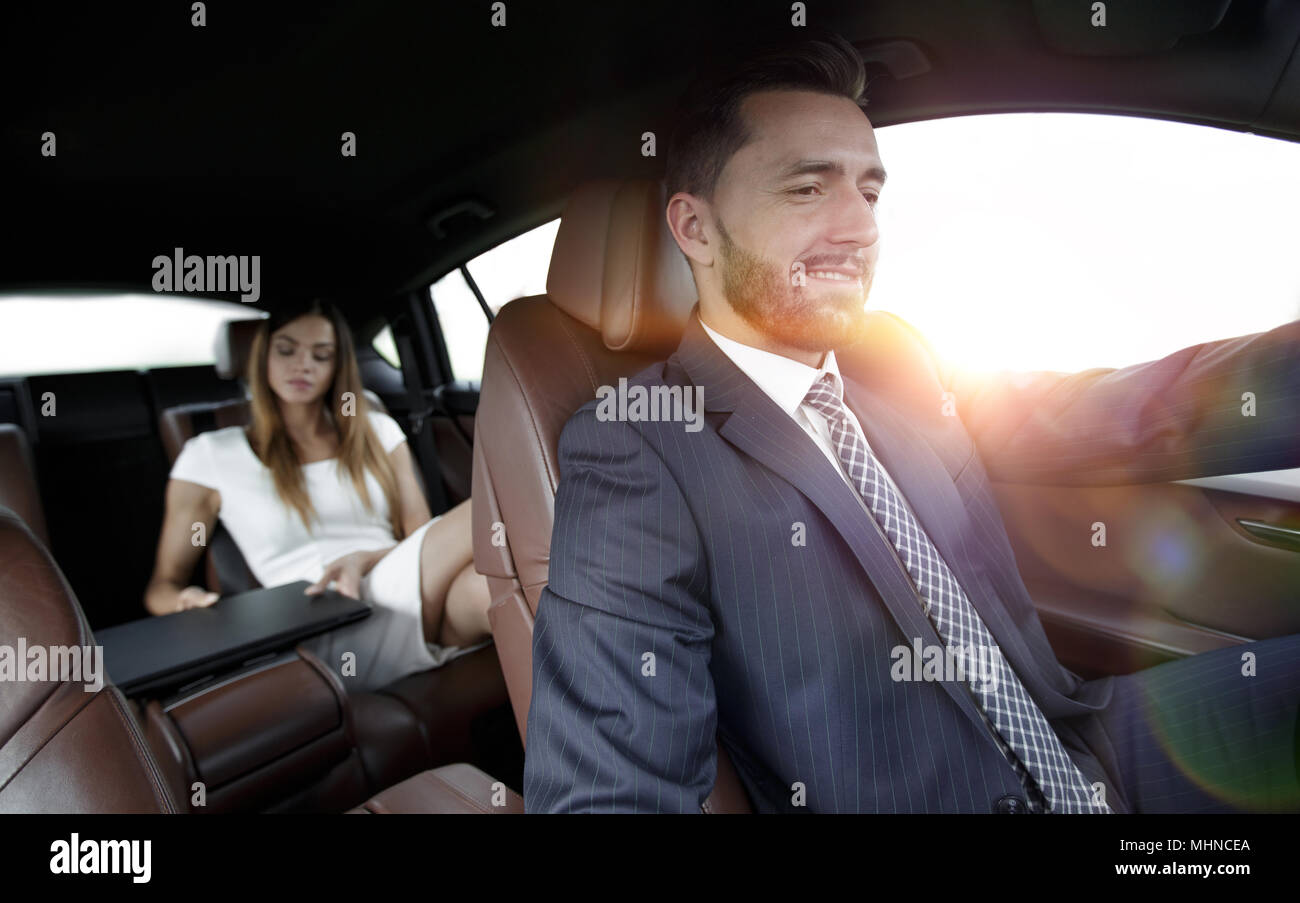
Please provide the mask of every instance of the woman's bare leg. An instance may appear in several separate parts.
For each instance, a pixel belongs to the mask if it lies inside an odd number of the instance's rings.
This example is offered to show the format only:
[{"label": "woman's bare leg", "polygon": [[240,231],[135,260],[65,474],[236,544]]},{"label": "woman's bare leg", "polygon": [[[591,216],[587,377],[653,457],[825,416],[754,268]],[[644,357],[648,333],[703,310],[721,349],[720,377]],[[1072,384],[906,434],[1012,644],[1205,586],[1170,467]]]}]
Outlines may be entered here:
[{"label": "woman's bare leg", "polygon": [[444,646],[471,646],[489,637],[491,632],[487,611],[490,601],[490,593],[486,579],[474,570],[470,499],[466,500],[445,513],[440,520],[426,531],[421,548],[421,591],[425,640]]},{"label": "woman's bare leg", "polygon": [[452,583],[447,595],[439,642],[443,646],[463,647],[473,645],[491,636],[491,625],[487,614],[491,599],[490,591],[486,578],[475,571],[471,563],[461,570]]},{"label": "woman's bare leg", "polygon": [[444,617],[444,607],[453,582],[466,565],[472,566],[471,502],[468,499],[444,513],[439,520],[426,530],[420,552],[420,587],[422,602],[424,634],[426,642],[438,643]]}]

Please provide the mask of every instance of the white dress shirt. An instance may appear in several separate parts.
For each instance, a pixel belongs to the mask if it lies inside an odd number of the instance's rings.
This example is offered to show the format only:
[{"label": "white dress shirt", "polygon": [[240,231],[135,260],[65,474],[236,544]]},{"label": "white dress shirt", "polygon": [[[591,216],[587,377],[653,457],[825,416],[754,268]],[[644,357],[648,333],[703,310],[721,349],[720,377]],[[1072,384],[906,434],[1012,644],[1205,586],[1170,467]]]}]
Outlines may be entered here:
[{"label": "white dress shirt", "polygon": [[[832,441],[828,419],[821,411],[804,401],[811,387],[827,373],[833,374],[843,396],[843,379],[840,374],[833,350],[826,351],[821,368],[814,368],[787,357],[738,342],[715,331],[701,317],[701,324],[714,343],[782,410],[808,434],[861,502],[866,506],[855,484],[846,472]],[[848,419],[870,450],[866,435],[846,400],[843,407]],[[880,459],[876,458],[877,467],[902,498],[902,493],[889,475]]]}]

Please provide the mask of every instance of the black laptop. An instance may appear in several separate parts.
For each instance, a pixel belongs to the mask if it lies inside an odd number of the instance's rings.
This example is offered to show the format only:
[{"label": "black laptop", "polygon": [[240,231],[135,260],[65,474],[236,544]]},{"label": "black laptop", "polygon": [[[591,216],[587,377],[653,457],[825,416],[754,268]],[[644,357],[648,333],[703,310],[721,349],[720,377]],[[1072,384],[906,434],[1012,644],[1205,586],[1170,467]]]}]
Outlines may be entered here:
[{"label": "black laptop", "polygon": [[253,659],[291,648],[301,640],[359,620],[371,614],[370,604],[328,589],[313,597],[303,593],[310,583],[301,581],[277,587],[259,589],[225,597],[208,607],[142,619],[94,632],[96,642],[104,648],[105,669],[109,679],[127,696],[162,689],[171,689],[239,667]]}]

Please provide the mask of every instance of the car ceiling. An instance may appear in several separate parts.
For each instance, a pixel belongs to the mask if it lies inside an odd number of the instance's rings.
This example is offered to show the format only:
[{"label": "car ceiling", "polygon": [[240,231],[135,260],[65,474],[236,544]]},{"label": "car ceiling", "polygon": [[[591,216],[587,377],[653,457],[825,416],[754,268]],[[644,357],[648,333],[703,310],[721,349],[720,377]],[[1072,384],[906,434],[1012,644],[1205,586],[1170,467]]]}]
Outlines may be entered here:
[{"label": "car ceiling", "polygon": [[[1,287],[100,285],[149,289],[154,256],[182,246],[188,254],[260,254],[264,305],[299,294],[328,294],[356,313],[371,313],[404,291],[423,285],[472,255],[560,213],[565,196],[580,182],[604,176],[657,177],[662,160],[641,155],[644,131],[666,146],[672,106],[700,60],[761,35],[794,34],[789,3],[506,3],[506,27],[492,28],[490,3],[340,2],[208,5],[206,27],[190,26],[190,3],[7,6],[0,58],[6,95],[2,147],[9,240],[0,268]],[[876,0],[851,4],[808,4],[809,25],[841,33],[862,48],[871,74],[868,111],[874,125],[984,112],[1074,110],[1153,115],[1300,140],[1300,4],[1289,0],[1111,0],[1107,32],[1085,27],[1091,3],[1068,0],[961,2]],[[429,227],[432,216],[467,201],[483,205],[492,215],[463,214],[444,220],[441,238]],[[357,134],[357,157],[344,159],[339,151],[342,131]],[[41,134],[56,133],[57,157],[40,156]]]}]

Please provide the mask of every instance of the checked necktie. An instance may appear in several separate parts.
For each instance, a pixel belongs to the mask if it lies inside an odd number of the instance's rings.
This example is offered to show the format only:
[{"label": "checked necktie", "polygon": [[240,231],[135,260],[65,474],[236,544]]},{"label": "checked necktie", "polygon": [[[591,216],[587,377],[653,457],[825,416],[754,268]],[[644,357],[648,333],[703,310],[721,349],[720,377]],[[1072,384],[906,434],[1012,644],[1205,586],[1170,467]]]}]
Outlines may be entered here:
[{"label": "checked necktie", "polygon": [[[923,602],[939,636],[951,647],[967,650],[993,650],[996,644],[985,624],[924,530],[882,472],[860,433],[847,419],[841,396],[842,388],[835,376],[827,372],[809,391],[804,401],[827,416],[831,438],[844,467],[877,521],[897,551]],[[997,681],[970,679],[970,687],[986,723],[1029,794],[1032,811],[1042,811],[1045,796],[1048,810],[1054,813],[1110,813],[1108,805],[1094,801],[1089,782],[1068,755],[1052,727],[1003,656],[994,653],[992,659]]]}]

